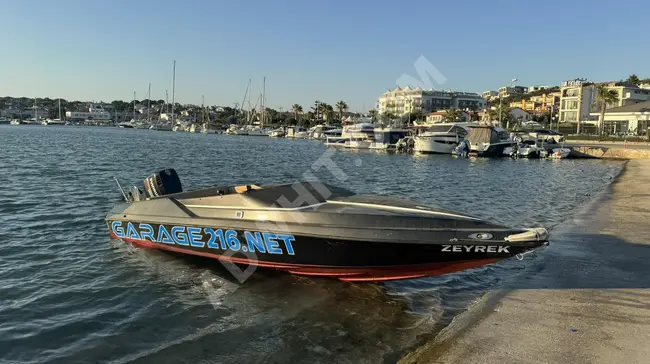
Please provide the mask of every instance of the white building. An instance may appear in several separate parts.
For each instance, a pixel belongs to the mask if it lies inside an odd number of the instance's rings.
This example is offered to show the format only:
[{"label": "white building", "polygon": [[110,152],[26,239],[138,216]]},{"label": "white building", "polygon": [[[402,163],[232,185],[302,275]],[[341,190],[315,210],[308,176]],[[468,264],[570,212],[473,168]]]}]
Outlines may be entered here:
[{"label": "white building", "polygon": [[528,93],[528,87],[520,86],[508,86],[506,87],[501,87],[499,90],[499,94],[502,98],[506,98],[515,95],[525,94]]},{"label": "white building", "polygon": [[532,119],[532,115],[528,112],[520,108],[516,107],[517,108],[512,108],[509,113],[512,119],[516,121],[522,122],[526,122],[531,120]]},{"label": "white building", "polygon": [[548,86],[536,85],[534,86],[532,86],[528,87],[528,92],[534,92],[549,89],[549,87]]},{"label": "white building", "polygon": [[[445,122],[445,118],[447,114],[447,111],[440,111],[436,112],[430,113],[425,116],[425,120],[427,124],[441,123]],[[459,122],[467,122],[471,120],[470,114],[465,111],[460,111]]]},{"label": "white building", "polygon": [[[649,123],[650,123],[650,101],[643,102],[607,109],[604,118],[604,128],[609,134],[624,133],[633,133],[639,135],[647,135]],[[591,112],[591,117],[599,120],[600,116],[600,112]]]},{"label": "white building", "polygon": [[443,91],[430,89],[426,90],[419,88],[412,88],[408,87],[390,90],[379,96],[377,108],[380,115],[390,113],[398,117],[410,113],[429,113],[435,110],[443,110],[452,108],[467,109],[479,109],[485,107],[485,101],[482,96],[476,93],[447,91]]},{"label": "white building", "polygon": [[484,91],[482,95],[483,97],[486,101],[490,101],[490,100],[498,97],[499,93],[499,92],[491,90],[487,91]]},{"label": "white building", "polygon": [[[576,122],[598,123],[598,118],[591,113],[598,113],[601,109],[596,97],[596,84],[588,84],[585,79],[577,79],[563,82],[561,89],[559,115],[559,123],[578,123]],[[614,90],[618,95],[618,102],[607,106],[608,109],[630,105],[650,100],[650,90],[631,85],[621,82],[613,82],[611,83],[603,83],[610,90]]]}]

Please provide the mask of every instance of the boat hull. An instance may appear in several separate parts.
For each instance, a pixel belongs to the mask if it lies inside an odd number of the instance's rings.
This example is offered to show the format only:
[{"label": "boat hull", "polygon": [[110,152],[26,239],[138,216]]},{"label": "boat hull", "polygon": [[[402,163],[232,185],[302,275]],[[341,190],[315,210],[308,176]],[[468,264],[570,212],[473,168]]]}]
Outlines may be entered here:
[{"label": "boat hull", "polygon": [[437,138],[433,136],[429,136],[421,137],[419,136],[414,138],[414,149],[416,152],[434,154],[452,154],[454,150],[458,145],[458,143],[455,139],[447,138]]},{"label": "boat hull", "polygon": [[541,246],[543,242],[511,243],[503,241],[439,242],[426,243],[416,242],[411,243],[345,239],[263,231],[231,229],[227,227],[209,227],[196,225],[162,224],[121,220],[106,220],[111,237],[144,247],[158,249],[176,253],[195,255],[217,259],[223,264],[241,264],[283,270],[293,274],[326,276],[348,281],[382,281],[441,275],[496,262]]}]

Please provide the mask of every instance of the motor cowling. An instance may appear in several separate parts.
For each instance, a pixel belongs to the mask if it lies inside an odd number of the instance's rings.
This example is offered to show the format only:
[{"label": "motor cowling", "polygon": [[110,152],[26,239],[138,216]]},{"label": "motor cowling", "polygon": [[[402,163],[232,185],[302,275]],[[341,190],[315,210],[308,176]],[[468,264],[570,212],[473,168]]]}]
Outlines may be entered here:
[{"label": "motor cowling", "polygon": [[170,168],[152,174],[144,180],[144,187],[147,197],[152,198],[182,192],[182,185],[179,177],[176,171]]}]

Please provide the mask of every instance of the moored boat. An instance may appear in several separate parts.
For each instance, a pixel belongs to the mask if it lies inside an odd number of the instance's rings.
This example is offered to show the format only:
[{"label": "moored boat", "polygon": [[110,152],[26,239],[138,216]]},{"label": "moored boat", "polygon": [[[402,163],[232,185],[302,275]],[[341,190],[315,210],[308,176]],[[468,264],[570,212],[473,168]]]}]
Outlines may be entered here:
[{"label": "moored boat", "polygon": [[484,265],[525,253],[548,243],[548,233],[544,228],[528,229],[511,228],[460,213],[387,197],[358,195],[346,189],[315,182],[300,182],[296,184],[228,186],[183,192],[180,180],[172,168],[154,174],[144,180],[144,191],[134,187],[130,192],[121,191],[126,201],[107,213],[106,222],[111,236],[136,245],[179,253],[215,258],[221,262],[279,269],[295,274],[325,276],[348,281],[382,281],[440,275]]}]

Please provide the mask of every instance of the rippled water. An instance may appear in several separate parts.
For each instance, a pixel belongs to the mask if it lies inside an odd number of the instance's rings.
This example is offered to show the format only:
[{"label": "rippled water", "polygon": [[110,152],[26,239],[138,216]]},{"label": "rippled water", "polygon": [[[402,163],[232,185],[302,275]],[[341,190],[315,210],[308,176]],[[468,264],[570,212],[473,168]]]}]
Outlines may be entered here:
[{"label": "rippled water", "polygon": [[[124,184],[139,183],[149,172],[168,167],[176,168],[187,189],[223,184],[292,182],[312,177],[357,191],[404,197],[457,210],[511,225],[551,227],[563,221],[575,208],[603,189],[620,170],[622,163],[593,160],[467,160],[444,156],[405,155],[329,149],[314,141],[96,128],[21,126],[0,126],[0,294],[0,362],[231,363],[285,362],[300,363],[358,363],[393,362],[405,351],[432,335],[503,277],[523,268],[525,262],[511,261],[440,277],[376,284],[350,284],[324,278],[306,278],[259,269],[244,285],[233,281],[215,262],[135,248],[109,239],[103,217],[121,198],[112,176],[119,176]],[[339,169],[327,167],[329,157]]]}]

